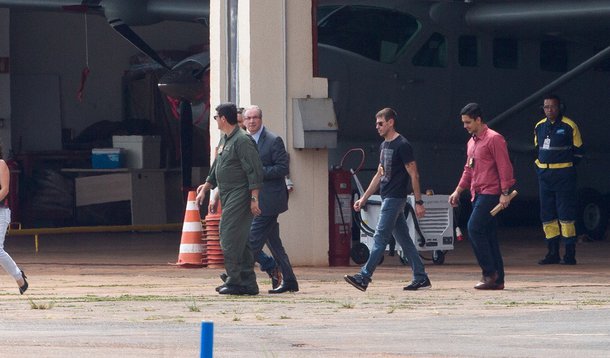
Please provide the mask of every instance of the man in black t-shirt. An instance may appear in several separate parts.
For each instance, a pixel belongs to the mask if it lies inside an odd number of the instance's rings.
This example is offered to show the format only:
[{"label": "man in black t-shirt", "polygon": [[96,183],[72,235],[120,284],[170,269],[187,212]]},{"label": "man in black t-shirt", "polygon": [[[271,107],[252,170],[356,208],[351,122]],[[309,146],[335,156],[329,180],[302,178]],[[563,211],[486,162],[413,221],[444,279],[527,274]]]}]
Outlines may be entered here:
[{"label": "man in black t-shirt", "polygon": [[396,112],[390,108],[384,108],[376,114],[376,127],[380,136],[384,138],[384,142],[380,146],[380,162],[376,173],[362,197],[354,203],[354,210],[358,211],[365,206],[368,198],[379,189],[382,200],[381,208],[374,237],[374,243],[368,261],[356,275],[344,275],[346,281],[361,291],[366,290],[377,265],[384,254],[387,245],[393,236],[401,246],[413,272],[413,281],[403,289],[409,291],[431,288],[431,284],[417,250],[410,236],[404,212],[407,199],[409,182],[412,182],[413,192],[416,200],[415,212],[418,219],[425,215],[425,210],[421,196],[418,171],[412,148],[409,142],[395,130]]}]

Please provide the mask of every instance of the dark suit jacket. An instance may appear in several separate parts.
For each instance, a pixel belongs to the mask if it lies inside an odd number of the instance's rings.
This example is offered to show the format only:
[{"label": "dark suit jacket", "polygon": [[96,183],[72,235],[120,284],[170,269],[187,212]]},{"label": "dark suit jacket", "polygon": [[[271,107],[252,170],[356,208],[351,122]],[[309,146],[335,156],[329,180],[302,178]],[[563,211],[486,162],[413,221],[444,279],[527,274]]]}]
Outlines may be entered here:
[{"label": "dark suit jacket", "polygon": [[277,215],[288,210],[288,194],[285,182],[285,178],[289,172],[289,158],[285,148],[282,138],[269,131],[264,126],[257,144],[259,153],[263,166],[264,178],[263,187],[259,193],[259,207],[263,215]]}]

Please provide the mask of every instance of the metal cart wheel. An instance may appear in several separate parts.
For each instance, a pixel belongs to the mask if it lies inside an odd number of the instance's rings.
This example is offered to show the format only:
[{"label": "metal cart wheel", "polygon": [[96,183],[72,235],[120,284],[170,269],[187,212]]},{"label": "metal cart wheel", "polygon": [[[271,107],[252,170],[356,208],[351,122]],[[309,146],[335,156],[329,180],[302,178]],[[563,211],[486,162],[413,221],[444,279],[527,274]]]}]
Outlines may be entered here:
[{"label": "metal cart wheel", "polygon": [[437,250],[436,249],[433,253],[432,258],[433,263],[436,264],[441,265],[444,263],[445,259],[445,251]]},{"label": "metal cart wheel", "polygon": [[367,246],[363,243],[357,243],[352,246],[350,253],[350,255],[353,261],[357,264],[362,264],[366,263],[370,255],[370,252]]}]

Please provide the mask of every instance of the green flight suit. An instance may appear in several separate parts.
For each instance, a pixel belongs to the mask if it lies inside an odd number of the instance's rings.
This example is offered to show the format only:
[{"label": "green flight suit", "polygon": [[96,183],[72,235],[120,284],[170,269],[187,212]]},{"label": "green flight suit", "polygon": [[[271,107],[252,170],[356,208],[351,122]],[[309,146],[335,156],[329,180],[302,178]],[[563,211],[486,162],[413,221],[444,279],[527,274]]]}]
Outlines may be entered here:
[{"label": "green flight suit", "polygon": [[217,148],[217,156],[206,181],[218,188],[222,210],[220,225],[220,243],[223,251],[225,268],[228,277],[225,283],[229,285],[239,286],[258,291],[254,267],[254,259],[248,245],[249,232],[253,217],[251,210],[251,190],[263,187],[263,169],[256,145],[250,136],[236,126],[230,135],[223,135]]}]

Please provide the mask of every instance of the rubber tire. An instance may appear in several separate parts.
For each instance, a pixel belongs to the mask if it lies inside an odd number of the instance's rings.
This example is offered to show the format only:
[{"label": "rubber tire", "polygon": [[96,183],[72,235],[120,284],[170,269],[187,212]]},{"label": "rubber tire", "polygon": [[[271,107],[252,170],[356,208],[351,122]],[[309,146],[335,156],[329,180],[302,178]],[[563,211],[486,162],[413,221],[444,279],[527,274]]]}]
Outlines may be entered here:
[{"label": "rubber tire", "polygon": [[594,240],[600,240],[604,238],[604,235],[608,225],[608,207],[601,194],[594,190],[595,189],[585,188],[578,191],[577,226],[577,234],[585,234]]},{"label": "rubber tire", "polygon": [[444,264],[445,258],[445,252],[440,250],[435,250],[434,252],[433,250],[432,260],[434,264],[440,265]]},{"label": "rubber tire", "polygon": [[366,245],[364,243],[358,242],[353,245],[350,251],[350,255],[352,259],[355,263],[360,265],[365,263],[367,262],[370,255],[370,251]]}]

